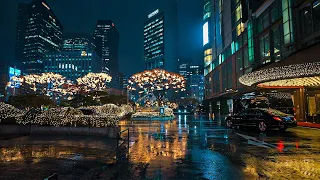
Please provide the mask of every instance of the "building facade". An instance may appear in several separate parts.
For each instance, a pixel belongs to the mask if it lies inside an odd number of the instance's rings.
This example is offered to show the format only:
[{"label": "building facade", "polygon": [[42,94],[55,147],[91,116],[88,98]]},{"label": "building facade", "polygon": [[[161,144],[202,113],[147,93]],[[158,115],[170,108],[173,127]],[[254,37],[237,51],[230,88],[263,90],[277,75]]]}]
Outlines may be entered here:
[{"label": "building facade", "polygon": [[95,51],[96,46],[95,45],[93,42],[93,38],[88,35],[84,34],[71,34],[65,37],[64,36],[63,45],[63,51]]},{"label": "building facade", "polygon": [[186,90],[185,92],[181,92],[180,95],[182,97],[188,98],[192,98],[197,99],[200,103],[203,101],[204,97],[204,82],[203,67],[199,65],[194,65],[187,63],[181,63],[178,67],[178,73],[184,77],[186,81]]},{"label": "building facade", "polygon": [[177,3],[172,3],[171,7],[167,7],[165,12],[161,11],[157,9],[149,14],[147,20],[144,25],[144,55],[145,69],[147,70],[156,69],[154,68],[164,69],[168,71],[172,71],[176,72],[178,51],[177,44],[178,37],[177,32],[178,32],[177,25]]},{"label": "building facade", "polygon": [[39,73],[43,72],[43,62],[44,54],[50,51],[60,51],[62,46],[62,35],[63,29],[61,24],[45,0],[34,0],[29,4],[20,4],[18,14],[17,35],[16,54],[16,58],[22,58],[21,61],[24,69],[26,73]]},{"label": "building facade", "polygon": [[191,98],[197,99],[199,103],[203,103],[202,102],[204,98],[204,82],[203,67],[199,65],[190,65],[189,68],[187,78],[187,89],[188,97]]},{"label": "building facade", "polygon": [[119,72],[118,52],[119,44],[119,34],[114,24],[111,20],[99,20],[94,31],[93,37],[96,48],[95,50],[98,56],[102,57],[102,71],[106,73],[110,73],[111,75],[120,73]]},{"label": "building facade", "polygon": [[[212,112],[223,114],[234,113],[237,109],[237,102],[242,101],[245,96],[268,97],[268,106],[272,108],[292,108],[297,120],[320,123],[320,85],[319,81],[320,67],[320,62],[316,57],[319,50],[319,23],[320,2],[304,0],[285,0],[243,1],[213,0],[204,2],[204,27],[205,83],[205,97]],[[228,37],[231,31],[231,39]]]},{"label": "building facade", "polygon": [[16,65],[20,65],[21,67],[21,64],[24,58],[24,50],[26,29],[28,20],[28,12],[29,4],[23,3],[19,3],[18,5],[18,9],[16,27],[16,35],[15,54],[15,59],[14,61]]},{"label": "building facade", "polygon": [[45,55],[44,62],[44,72],[51,72],[55,73],[60,74],[65,77],[69,80],[76,82],[76,78],[82,77],[91,72],[96,73],[100,73],[101,71],[101,58],[93,51],[63,51],[61,52],[50,52]]},{"label": "building facade", "polygon": [[149,20],[145,23],[144,28],[144,58],[146,66],[146,69],[151,70],[149,69],[159,68],[163,69],[164,67],[164,12],[160,13],[158,9],[148,15]]},{"label": "building facade", "polygon": [[246,72],[250,72],[252,68],[252,59],[250,62],[248,57],[252,58],[252,54],[249,54],[248,47],[248,36],[249,38],[252,32],[247,29],[252,29],[251,27],[245,28],[246,16],[246,7],[243,7],[243,2],[240,0],[204,0],[203,19],[203,37],[204,59],[205,91],[205,98],[210,106],[210,110],[217,114],[228,114],[228,103],[232,98],[231,94],[240,90],[242,90],[242,84],[236,79]]}]

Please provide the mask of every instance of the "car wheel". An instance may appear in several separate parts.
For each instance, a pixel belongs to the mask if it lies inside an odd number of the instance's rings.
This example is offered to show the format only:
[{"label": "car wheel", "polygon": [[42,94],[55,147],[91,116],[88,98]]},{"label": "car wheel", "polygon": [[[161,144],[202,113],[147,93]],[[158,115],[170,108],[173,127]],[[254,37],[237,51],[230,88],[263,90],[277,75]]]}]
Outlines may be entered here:
[{"label": "car wheel", "polygon": [[265,122],[261,121],[258,125],[259,129],[261,132],[265,132],[267,130],[267,126]]},{"label": "car wheel", "polygon": [[233,126],[233,124],[231,120],[229,119],[228,118],[226,124],[228,128],[232,128]]}]

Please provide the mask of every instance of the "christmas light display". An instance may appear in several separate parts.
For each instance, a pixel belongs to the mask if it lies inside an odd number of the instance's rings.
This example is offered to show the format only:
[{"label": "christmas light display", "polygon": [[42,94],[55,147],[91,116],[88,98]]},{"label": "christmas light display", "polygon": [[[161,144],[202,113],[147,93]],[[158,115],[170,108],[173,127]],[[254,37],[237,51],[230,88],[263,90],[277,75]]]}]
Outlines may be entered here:
[{"label": "christmas light display", "polygon": [[[312,63],[296,64],[292,65],[277,67],[270,68],[256,71],[246,74],[240,77],[239,80],[242,84],[249,86],[251,86],[255,84],[278,80],[283,79],[288,79],[306,77],[315,76],[319,76],[320,74],[320,62],[314,62]],[[282,81],[277,83],[280,86],[286,86],[293,85],[298,84],[291,81],[290,80],[289,85],[287,85],[287,84],[285,80]],[[306,85],[316,83],[318,82],[312,82],[310,83],[306,82],[305,86]],[[300,85],[304,85],[303,81],[302,83],[301,81]],[[303,80],[308,81],[309,80],[305,79]]]},{"label": "christmas light display", "polygon": [[1,102],[0,103],[0,123],[2,119],[12,118],[21,119],[25,113],[24,111],[18,109],[11,105]]},{"label": "christmas light display", "polygon": [[36,124],[44,126],[53,126],[57,127],[62,126],[75,126],[73,127],[79,126],[100,127],[117,126],[119,121],[120,117],[116,115],[97,114],[91,115],[84,115],[81,110],[72,108],[70,107],[66,107],[68,108],[51,108],[48,110],[44,111],[33,119],[30,119],[26,118],[17,120],[18,125],[19,124]]},{"label": "christmas light display", "polygon": [[162,115],[161,116],[160,112],[137,112],[132,115],[132,118],[143,117],[151,117],[149,118],[158,117],[172,117],[174,116],[173,111],[171,108],[165,108],[164,110],[164,114]]},{"label": "christmas light display", "polygon": [[[162,99],[162,96],[164,96],[168,90],[172,90],[177,93],[181,91],[185,91],[186,85],[186,83],[184,77],[178,74],[159,69],[154,69],[152,70],[147,70],[143,72],[133,75],[128,81],[128,88],[129,92],[135,93],[139,94],[139,97],[145,97],[143,96],[152,94],[156,95],[157,99]],[[147,101],[146,104],[147,105],[153,106],[153,102],[149,100],[149,104]]]},{"label": "christmas light display", "polygon": [[[43,111],[40,110],[30,113],[27,111],[23,111],[18,109],[13,106],[0,102],[0,121],[9,118],[13,118],[17,124],[21,124],[25,125],[28,124],[34,124],[46,126],[57,126],[55,127],[64,126],[81,126],[100,127],[117,126],[120,119],[124,116],[133,113],[132,106],[128,105],[117,106],[113,104],[107,104],[103,106],[98,106],[82,107],[78,109],[75,109],[71,107],[57,108],[51,108],[47,110]],[[90,115],[84,115],[80,109],[88,109],[93,110],[94,114]]]},{"label": "christmas light display", "polygon": [[49,73],[43,73],[39,75],[37,74],[33,74],[24,76],[16,77],[12,77],[12,81],[8,82],[7,85],[8,89],[15,86],[11,83],[20,82],[22,88],[25,94],[41,94],[49,96],[54,100],[65,99],[71,100],[75,94],[77,94],[81,91],[89,92],[93,91],[102,90],[106,90],[106,83],[110,82],[112,78],[108,74],[102,73],[90,73],[83,77],[77,79],[78,84],[74,84],[69,80],[59,74]]},{"label": "christmas light display", "polygon": [[87,92],[95,91],[99,91],[104,90],[107,88],[106,84],[110,82],[112,79],[113,78],[109,75],[105,73],[90,73],[85,76],[77,79],[78,85],[79,85],[84,88],[82,89]]}]

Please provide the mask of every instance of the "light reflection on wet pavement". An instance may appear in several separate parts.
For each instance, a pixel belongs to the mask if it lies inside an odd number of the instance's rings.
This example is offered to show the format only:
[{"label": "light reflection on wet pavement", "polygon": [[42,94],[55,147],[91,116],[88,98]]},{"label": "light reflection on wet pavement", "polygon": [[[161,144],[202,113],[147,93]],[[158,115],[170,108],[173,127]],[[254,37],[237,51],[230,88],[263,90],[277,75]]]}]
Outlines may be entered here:
[{"label": "light reflection on wet pavement", "polygon": [[285,132],[280,132],[273,130],[266,133],[260,133],[254,130],[239,131],[225,128],[222,120],[209,120],[206,118],[195,118],[192,116],[179,116],[176,120],[170,121],[121,121],[122,129],[130,127],[130,140],[136,142],[130,147],[129,163],[127,164],[126,171],[121,172],[115,179],[294,179],[320,179],[320,130],[300,127],[289,129]]},{"label": "light reflection on wet pavement", "polygon": [[[112,179],[129,179],[215,179],[222,180],[237,179],[320,179],[320,130],[300,127],[289,129],[285,132],[271,131],[263,133],[253,130],[240,131],[225,128],[224,121],[220,119],[212,120],[205,118],[196,118],[192,116],[179,116],[174,121],[133,121],[127,120],[119,121],[122,129],[130,128],[130,145],[128,161],[120,162],[121,166],[114,166],[115,174]],[[40,179],[58,171],[59,179],[105,179],[112,169],[104,168],[106,164],[103,160],[110,149],[109,144],[115,144],[96,137],[57,137],[48,136],[36,137],[27,136],[8,140],[0,140],[0,179]]]},{"label": "light reflection on wet pavement", "polygon": [[0,180],[9,179],[43,179],[55,173],[58,173],[60,179],[80,179],[86,177],[91,177],[96,173],[101,171],[101,166],[104,162],[107,154],[109,154],[115,148],[116,140],[107,140],[103,137],[83,136],[61,136],[41,135],[37,136],[33,135],[34,136],[27,136],[6,140],[0,140]]}]

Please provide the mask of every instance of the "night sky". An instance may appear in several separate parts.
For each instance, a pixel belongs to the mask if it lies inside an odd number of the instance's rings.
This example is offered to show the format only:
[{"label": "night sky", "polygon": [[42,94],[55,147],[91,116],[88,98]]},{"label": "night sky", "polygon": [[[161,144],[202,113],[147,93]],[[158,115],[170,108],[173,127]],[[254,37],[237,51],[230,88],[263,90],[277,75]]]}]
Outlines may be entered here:
[{"label": "night sky", "polygon": [[[48,4],[62,24],[64,28],[64,33],[86,33],[92,36],[97,20],[101,19],[112,20],[120,34],[119,61],[120,71],[125,73],[125,75],[129,76],[144,69],[143,56],[143,24],[147,19],[147,15],[158,8],[161,10],[165,8],[167,3],[174,3],[175,0],[138,0],[134,1],[130,0],[47,0]],[[178,15],[179,41],[178,45],[179,57],[183,59],[192,59],[194,64],[202,64],[202,0],[180,0],[178,7]],[[0,48],[1,50],[0,62],[11,61],[14,59],[14,51],[16,27],[17,7],[19,2],[30,2],[30,0],[0,0],[1,26],[0,30],[1,38]]]}]

